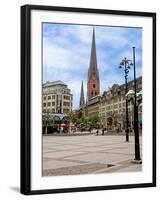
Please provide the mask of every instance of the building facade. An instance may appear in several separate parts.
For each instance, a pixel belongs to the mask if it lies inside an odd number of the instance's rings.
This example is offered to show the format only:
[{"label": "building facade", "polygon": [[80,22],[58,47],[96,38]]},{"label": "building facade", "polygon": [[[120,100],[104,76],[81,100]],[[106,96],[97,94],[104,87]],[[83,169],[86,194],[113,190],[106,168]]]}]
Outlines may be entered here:
[{"label": "building facade", "polygon": [[99,95],[96,96],[91,98],[87,103],[88,116],[91,117],[95,116],[99,116],[100,104],[100,102],[101,96]]},{"label": "building facade", "polygon": [[42,94],[42,109],[43,113],[52,113],[67,114],[71,112],[72,110],[72,96],[71,91],[64,82],[60,81],[48,82],[44,84],[43,83]]},{"label": "building facade", "polygon": [[[100,99],[99,114],[100,119],[102,124],[107,127],[113,127],[117,124],[121,125],[120,126],[120,128],[123,128],[125,126],[126,104],[125,88],[125,84],[121,85],[115,84],[113,86],[106,91],[104,91],[104,92]],[[131,128],[133,125],[134,113],[134,109],[132,104],[130,103],[132,102],[128,102],[128,112],[129,124]],[[137,84],[137,92],[141,91],[142,89],[142,77],[139,77],[136,82]],[[139,106],[139,124],[143,125],[142,124],[142,102]],[[128,91],[130,90],[134,90],[134,81],[130,81],[129,83],[128,81]]]}]

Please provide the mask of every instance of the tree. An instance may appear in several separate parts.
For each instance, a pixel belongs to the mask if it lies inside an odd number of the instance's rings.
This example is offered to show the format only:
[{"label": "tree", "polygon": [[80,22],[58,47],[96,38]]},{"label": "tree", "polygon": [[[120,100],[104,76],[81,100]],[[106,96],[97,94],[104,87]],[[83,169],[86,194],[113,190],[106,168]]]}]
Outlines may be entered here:
[{"label": "tree", "polygon": [[87,125],[89,122],[89,117],[83,117],[83,119],[82,120],[85,125]]},{"label": "tree", "polygon": [[100,123],[100,119],[98,115],[94,115],[90,117],[89,120],[93,125],[96,125],[99,121]]},{"label": "tree", "polygon": [[78,118],[76,122],[77,125],[82,123],[82,118]]},{"label": "tree", "polygon": [[53,127],[55,124],[55,120],[53,116],[49,113],[46,113],[42,115],[42,122],[43,126],[45,129],[45,134],[47,134],[48,127],[52,127],[51,126]]},{"label": "tree", "polygon": [[78,116],[75,114],[73,114],[70,116],[72,123],[76,124],[78,119]]}]

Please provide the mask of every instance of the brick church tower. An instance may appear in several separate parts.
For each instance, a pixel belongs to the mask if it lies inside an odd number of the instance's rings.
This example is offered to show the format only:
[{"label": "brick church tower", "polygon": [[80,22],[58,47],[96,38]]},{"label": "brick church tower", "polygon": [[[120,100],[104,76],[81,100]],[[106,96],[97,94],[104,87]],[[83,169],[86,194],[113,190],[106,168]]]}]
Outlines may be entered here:
[{"label": "brick church tower", "polygon": [[92,44],[91,49],[90,63],[88,71],[88,75],[87,90],[87,97],[89,101],[91,98],[100,94],[100,86],[99,73],[97,65],[96,47],[95,36],[95,32],[93,28]]}]

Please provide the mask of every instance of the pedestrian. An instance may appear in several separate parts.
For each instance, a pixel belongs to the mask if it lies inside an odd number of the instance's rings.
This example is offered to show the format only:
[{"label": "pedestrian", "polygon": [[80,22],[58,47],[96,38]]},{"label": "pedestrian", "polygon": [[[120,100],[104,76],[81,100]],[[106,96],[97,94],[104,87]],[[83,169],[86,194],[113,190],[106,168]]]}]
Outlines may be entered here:
[{"label": "pedestrian", "polygon": [[97,132],[97,136],[98,136],[98,132],[99,132],[97,128],[96,134]]},{"label": "pedestrian", "polygon": [[104,135],[104,127],[102,130],[102,135]]}]

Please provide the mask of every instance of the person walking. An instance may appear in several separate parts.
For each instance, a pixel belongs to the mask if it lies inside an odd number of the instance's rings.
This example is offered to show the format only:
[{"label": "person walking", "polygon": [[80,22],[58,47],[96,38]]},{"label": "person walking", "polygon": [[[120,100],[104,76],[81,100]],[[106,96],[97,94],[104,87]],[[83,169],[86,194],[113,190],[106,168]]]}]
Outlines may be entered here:
[{"label": "person walking", "polygon": [[104,128],[102,128],[102,135],[104,135]]},{"label": "person walking", "polygon": [[99,131],[97,127],[97,131],[96,132],[98,137],[98,135]]}]

